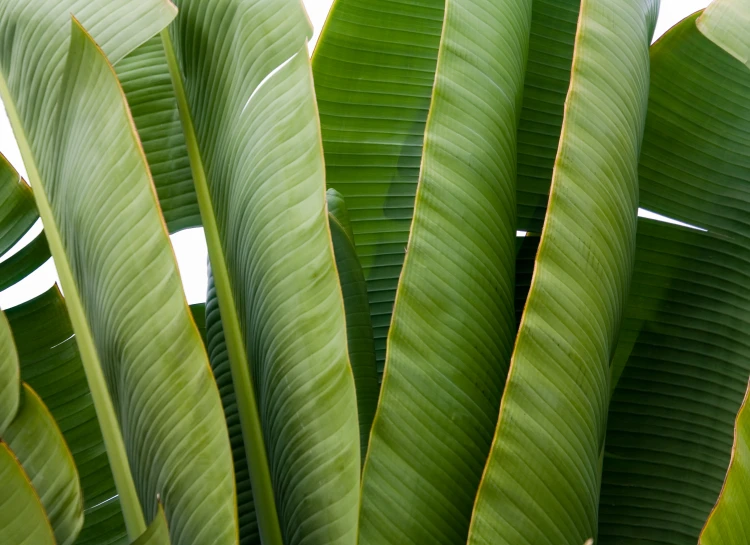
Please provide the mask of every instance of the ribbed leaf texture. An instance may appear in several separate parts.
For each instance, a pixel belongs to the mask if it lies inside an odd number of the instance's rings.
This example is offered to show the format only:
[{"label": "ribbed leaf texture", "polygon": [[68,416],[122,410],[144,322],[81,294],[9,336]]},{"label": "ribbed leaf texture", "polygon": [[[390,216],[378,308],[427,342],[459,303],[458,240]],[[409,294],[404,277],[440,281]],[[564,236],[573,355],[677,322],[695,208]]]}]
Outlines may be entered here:
[{"label": "ribbed leaf texture", "polygon": [[518,133],[518,230],[541,233],[547,206],[550,185],[562,127],[565,100],[569,87],[574,45],[581,0],[534,0],[533,5],[528,60],[526,69],[522,111]]},{"label": "ribbed leaf texture", "polygon": [[444,0],[422,0],[407,2],[388,0],[337,0],[332,8],[313,55],[313,68],[324,145],[327,183],[343,195],[349,208],[357,251],[367,280],[379,373],[385,360],[386,342],[397,285],[407,245],[420,166],[425,125],[430,105],[444,10]]},{"label": "ribbed leaf texture", "polygon": [[71,545],[75,540],[83,524],[83,503],[81,487],[76,467],[73,458],[55,421],[41,400],[28,385],[23,385],[21,406],[14,420],[4,432],[1,438],[19,462],[39,497],[55,536],[57,545]]},{"label": "ribbed leaf texture", "polygon": [[332,188],[326,192],[329,215],[329,222],[339,278],[341,285],[346,317],[348,352],[356,387],[361,451],[361,455],[363,462],[366,455],[372,423],[377,405],[380,388],[378,377],[372,324],[368,300],[367,287],[362,268],[357,253],[347,207],[342,196]]},{"label": "ribbed leaf texture", "polygon": [[23,469],[6,444],[0,442],[0,483],[3,483],[3,494],[0,494],[0,534],[3,538],[3,543],[9,545],[56,545],[54,534],[45,513],[40,500]]},{"label": "ribbed leaf texture", "polygon": [[164,218],[170,232],[201,225],[200,217],[184,135],[179,116],[175,94],[161,37],[157,35],[120,60],[115,67],[124,91],[146,155]]},{"label": "ribbed leaf texture", "polygon": [[601,459],[609,393],[609,363],[624,309],[634,256],[638,189],[637,165],[646,110],[649,68],[648,47],[658,8],[658,1],[586,0],[581,7],[571,78],[546,219],[529,295],[516,343],[492,449],[477,497],[469,537],[469,544],[558,545],[583,543],[596,536]]},{"label": "ribbed leaf texture", "polygon": [[232,378],[227,347],[212,273],[209,266],[207,297],[205,311],[206,346],[211,366],[221,397],[232,449],[237,492],[238,514],[240,529],[240,545],[260,545],[260,540],[246,453],[244,444],[236,395]]},{"label": "ribbed leaf texture", "polygon": [[0,438],[16,416],[20,405],[21,397],[21,387],[19,361],[12,333],[5,314],[0,311]]},{"label": "ribbed leaf texture", "polygon": [[364,471],[359,541],[364,544],[413,543],[465,543],[474,499],[490,445],[515,334],[514,291],[516,188],[516,138],[531,17],[531,3],[518,1],[448,0],[430,113],[425,134],[424,154],[407,254],[396,297],[381,395]]},{"label": "ribbed leaf texture", "polygon": [[267,545],[284,541],[285,545],[346,544],[355,542],[360,473],[359,440],[354,381],[348,361],[344,309],[326,217],[323,155],[306,40],[310,24],[298,0],[219,0],[210,4],[199,0],[180,0],[178,17],[170,29],[181,109],[217,293],[238,403],[261,536]]},{"label": "ribbed leaf texture", "polygon": [[74,334],[63,298],[56,285],[49,290],[32,300],[8,310],[7,315],[15,338],[23,381],[29,384],[42,399],[57,423],[73,456],[80,477],[84,500],[84,525],[75,545],[121,545],[128,542],[118,498],[92,399]]},{"label": "ribbed leaf texture", "polygon": [[700,33],[696,26],[697,14],[686,19],[658,41],[651,49],[652,74],[648,114],[640,165],[641,207],[709,230],[705,233],[641,221],[632,292],[613,362],[613,377],[617,380],[610,408],[602,487],[600,541],[603,545],[634,541],[649,541],[673,545],[694,544],[719,494],[730,459],[734,422],[745,392],[750,367],[747,341],[750,277],[747,273],[750,256],[750,201],[745,183],[750,177],[750,70]]},{"label": "ribbed leaf texture", "polygon": [[29,230],[39,217],[36,208],[30,187],[25,183],[17,172],[2,154],[0,154],[0,256],[6,252]]}]

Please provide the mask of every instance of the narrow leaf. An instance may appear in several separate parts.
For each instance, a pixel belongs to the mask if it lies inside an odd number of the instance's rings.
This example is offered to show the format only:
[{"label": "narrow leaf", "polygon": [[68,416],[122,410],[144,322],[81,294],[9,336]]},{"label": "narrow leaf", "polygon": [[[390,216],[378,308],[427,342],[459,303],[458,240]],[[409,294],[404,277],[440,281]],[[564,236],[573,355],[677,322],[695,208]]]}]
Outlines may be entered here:
[{"label": "narrow leaf", "polygon": [[547,214],[531,286],[514,351],[491,452],[477,497],[469,537],[469,544],[534,544],[583,543],[596,535],[599,498],[600,466],[609,397],[609,364],[625,304],[634,255],[638,193],[637,167],[647,103],[649,66],[648,48],[659,1],[585,0],[581,7],[571,78]]},{"label": "narrow leaf", "polygon": [[159,504],[156,516],[147,529],[139,538],[132,543],[132,545],[170,545],[169,531],[165,514],[161,504]]},{"label": "narrow leaf", "polygon": [[492,438],[516,328],[514,297],[516,217],[516,139],[531,18],[531,1],[448,0],[431,107],[425,135],[424,154],[406,260],[397,291],[381,395],[364,472],[360,529],[360,543],[465,543],[474,499]]},{"label": "narrow leaf", "polygon": [[206,345],[212,370],[220,393],[232,449],[237,495],[238,518],[240,527],[240,545],[260,545],[260,540],[249,472],[247,455],[244,444],[237,399],[232,378],[228,353],[213,276],[209,266],[207,298],[205,309]]},{"label": "narrow leaf", "polygon": [[343,198],[334,189],[329,189],[326,194],[329,213],[329,222],[337,269],[343,296],[346,319],[348,352],[356,389],[360,436],[361,456],[363,461],[366,454],[373,419],[378,401],[380,387],[378,378],[372,326],[365,279],[357,254],[347,208]]},{"label": "narrow leaf", "polygon": [[30,187],[25,183],[17,172],[2,154],[0,154],[0,255],[5,254],[31,227],[39,218]]},{"label": "narrow leaf", "polygon": [[5,431],[16,416],[20,405],[21,387],[19,361],[10,326],[4,313],[0,312],[0,438],[2,438]]},{"label": "narrow leaf", "polygon": [[200,218],[185,140],[180,121],[176,99],[161,38],[157,34],[117,63],[115,67],[124,91],[146,155],[164,218],[170,232],[200,225]]}]

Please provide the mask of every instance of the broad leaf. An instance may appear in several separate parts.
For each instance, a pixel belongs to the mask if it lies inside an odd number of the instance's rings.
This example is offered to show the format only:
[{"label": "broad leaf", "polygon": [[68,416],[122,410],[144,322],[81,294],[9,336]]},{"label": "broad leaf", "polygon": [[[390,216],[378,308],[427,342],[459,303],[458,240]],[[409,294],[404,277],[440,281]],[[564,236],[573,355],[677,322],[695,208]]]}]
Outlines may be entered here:
[{"label": "broad leaf", "polygon": [[634,284],[612,370],[616,385],[611,403],[603,473],[600,536],[601,543],[620,543],[623,539],[694,545],[719,494],[730,459],[734,422],[745,392],[750,366],[746,332],[749,327],[750,276],[746,273],[750,256],[750,199],[747,194],[750,165],[750,70],[700,33],[696,26],[697,13],[683,21],[657,42],[651,49],[652,75],[648,114],[640,165],[641,206],[650,210],[707,229],[708,233],[640,222]]},{"label": "broad leaf", "polygon": [[361,265],[358,258],[347,207],[342,196],[333,189],[329,189],[326,194],[329,213],[329,222],[337,269],[342,291],[346,318],[348,353],[356,388],[360,436],[361,454],[363,462],[366,454],[373,419],[377,405],[380,387],[378,380],[372,325],[367,294],[367,287]]},{"label": "broad leaf", "polygon": [[474,500],[491,442],[515,334],[514,289],[516,242],[516,134],[520,113],[532,2],[481,0],[448,0],[431,107],[425,135],[424,154],[407,254],[397,292],[381,394],[363,476],[360,540],[362,544],[387,543],[465,543]]},{"label": "broad leaf", "polygon": [[[156,495],[161,495],[175,544],[235,543],[237,528],[231,454],[219,398],[200,338],[185,302],[174,258],[159,210],[146,163],[121,88],[105,55],[79,25],[61,22],[73,12],[91,27],[112,59],[116,61],[164,25],[175,12],[168,2],[123,2],[115,11],[109,2],[63,3],[62,9],[39,0],[31,5],[53,42],[39,39],[40,25],[28,25],[18,1],[0,13],[0,24],[16,26],[17,46],[2,53],[2,76],[23,74],[26,67],[17,64],[35,59],[34,68],[46,76],[31,83],[47,83],[37,104],[16,97],[38,89],[21,78],[8,80],[9,87],[0,86],[17,136],[64,291],[131,539],[145,531],[144,513],[149,518],[156,512]],[[44,56],[52,46],[69,44],[67,58]]]},{"label": "broad leaf", "polygon": [[0,496],[0,535],[4,545],[56,545],[54,534],[45,513],[40,500],[23,469],[6,444],[0,442],[0,480],[3,492]]},{"label": "broad leaf", "polygon": [[348,203],[357,250],[367,281],[379,370],[381,374],[386,350],[386,341],[398,281],[408,239],[422,152],[422,144],[432,91],[443,18],[444,0],[422,0],[407,3],[390,0],[335,0],[315,50],[312,61],[325,155],[327,184],[342,194]]},{"label": "broad leaf", "polygon": [[347,353],[344,311],[326,217],[323,159],[312,78],[305,39],[311,28],[299,1],[221,0],[208,4],[200,0],[180,0],[178,16],[165,40],[190,156],[220,309],[240,416],[261,537],[265,545],[285,544],[353,543],[356,537],[360,466],[355,390]]},{"label": "broad leaf", "polygon": [[117,63],[116,70],[124,91],[146,155],[164,218],[170,232],[200,225],[200,218],[185,140],[181,125],[174,91],[161,38],[156,35]]},{"label": "broad leaf", "polygon": [[80,482],[73,458],[54,419],[35,392],[27,385],[23,385],[21,406],[14,420],[3,433],[2,440],[18,460],[39,496],[52,528],[58,545],[71,545],[75,540],[83,524],[83,502]]},{"label": "broad leaf", "polygon": [[547,214],[531,286],[512,359],[493,444],[476,501],[469,538],[469,544],[580,544],[596,536],[599,496],[600,466],[609,397],[609,365],[626,300],[634,256],[638,192],[637,166],[647,102],[649,65],[648,46],[658,10],[658,0],[589,0],[583,4],[579,19],[571,79]]}]

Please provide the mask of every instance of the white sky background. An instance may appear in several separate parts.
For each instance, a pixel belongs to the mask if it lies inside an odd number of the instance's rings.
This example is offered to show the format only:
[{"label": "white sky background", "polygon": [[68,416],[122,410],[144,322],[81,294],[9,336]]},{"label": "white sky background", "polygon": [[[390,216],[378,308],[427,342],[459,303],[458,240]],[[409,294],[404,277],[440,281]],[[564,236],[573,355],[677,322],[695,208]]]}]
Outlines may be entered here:
[{"label": "white sky background", "polygon": [[[205,301],[206,285],[207,280],[206,271],[207,250],[202,228],[183,230],[171,237],[177,258],[188,302],[191,304]],[[48,290],[58,278],[51,259],[46,264],[17,284],[0,293],[0,307],[4,309],[17,305]],[[655,34],[655,39],[685,17],[708,5],[710,0],[661,0],[661,7]],[[26,178],[26,173],[20,154],[4,109],[0,108],[0,150],[17,170]],[[317,39],[333,0],[303,0],[315,29],[311,44],[311,49]],[[4,256],[0,257],[0,262],[32,240],[41,230],[41,225],[37,224],[34,229]],[[653,217],[656,216],[642,210],[641,215]]]}]

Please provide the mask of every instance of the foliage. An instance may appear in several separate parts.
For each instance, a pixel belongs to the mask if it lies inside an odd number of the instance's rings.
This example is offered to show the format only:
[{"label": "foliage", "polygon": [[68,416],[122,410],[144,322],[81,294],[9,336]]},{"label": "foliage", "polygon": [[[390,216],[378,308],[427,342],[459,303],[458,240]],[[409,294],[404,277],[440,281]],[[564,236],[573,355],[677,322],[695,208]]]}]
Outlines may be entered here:
[{"label": "foliage", "polygon": [[[0,90],[30,178],[30,187],[2,157],[0,165],[0,289],[14,285],[52,257],[62,286],[0,314],[0,542],[10,545],[173,545],[486,544],[528,545],[652,543],[717,545],[750,541],[748,376],[750,312],[750,191],[750,8],[740,0],[716,0],[651,44],[659,0],[420,0],[416,2],[336,0],[311,59],[306,52],[311,26],[298,0],[6,0],[0,4]],[[168,233],[202,225],[210,258],[207,303],[187,307]],[[13,247],[40,217],[45,232],[19,251]],[[639,206],[673,219],[671,224],[637,217]]]}]

